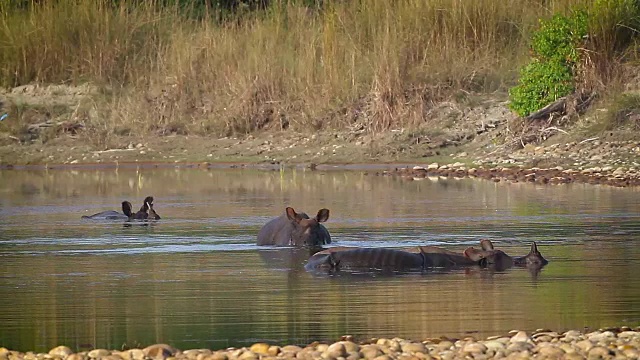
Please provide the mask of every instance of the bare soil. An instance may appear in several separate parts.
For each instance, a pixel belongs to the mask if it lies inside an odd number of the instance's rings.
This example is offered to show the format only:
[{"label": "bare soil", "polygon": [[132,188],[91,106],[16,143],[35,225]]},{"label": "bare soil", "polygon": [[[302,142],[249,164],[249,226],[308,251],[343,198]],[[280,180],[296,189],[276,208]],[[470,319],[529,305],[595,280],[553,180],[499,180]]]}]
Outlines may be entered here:
[{"label": "bare soil", "polygon": [[23,165],[156,163],[235,163],[258,164],[311,164],[400,163],[411,164],[452,163],[496,165],[551,166],[567,166],[581,169],[588,166],[602,165],[634,167],[640,162],[640,151],[633,150],[639,145],[636,134],[626,131],[593,132],[593,124],[597,122],[598,109],[594,110],[595,115],[578,117],[562,127],[543,125],[534,130],[534,142],[529,135],[525,144],[521,122],[508,108],[505,100],[494,95],[469,97],[460,102],[442,102],[433,106],[422,125],[413,129],[398,128],[375,134],[364,131],[366,127],[355,123],[350,129],[296,130],[266,130],[238,137],[224,137],[171,134],[167,135],[121,136],[113,135],[109,146],[99,145],[87,132],[86,119],[78,115],[77,109],[95,95],[96,89],[86,85],[77,87],[60,85],[47,87],[30,85],[0,92],[0,115],[8,115],[0,124],[0,167]]}]

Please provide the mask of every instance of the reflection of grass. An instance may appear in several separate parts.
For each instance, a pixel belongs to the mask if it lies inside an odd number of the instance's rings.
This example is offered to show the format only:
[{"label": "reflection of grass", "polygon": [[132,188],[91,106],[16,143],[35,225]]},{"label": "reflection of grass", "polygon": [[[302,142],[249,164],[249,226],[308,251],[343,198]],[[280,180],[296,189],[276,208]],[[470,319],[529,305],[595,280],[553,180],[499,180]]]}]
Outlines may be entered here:
[{"label": "reflection of grass", "polygon": [[[211,218],[254,214],[253,203],[269,197],[274,212],[262,216],[275,215],[289,205],[313,212],[322,207],[341,207],[349,204],[348,216],[367,218],[412,215],[414,201],[430,203],[442,198],[444,188],[453,198],[462,194],[482,194],[482,209],[512,209],[516,215],[533,216],[561,215],[569,212],[571,203],[597,201],[599,206],[589,211],[596,213],[612,208],[620,200],[618,189],[600,188],[595,192],[583,187],[544,187],[550,191],[528,184],[495,184],[488,182],[469,180],[433,181],[429,180],[409,182],[399,178],[365,175],[361,172],[328,172],[285,169],[278,171],[246,170],[162,169],[119,170],[41,171],[0,171],[0,192],[6,201],[20,203],[30,194],[38,194],[39,199],[62,199],[77,206],[80,200],[90,208],[103,207],[107,209],[118,208],[120,201],[127,199],[137,205],[145,195],[156,196],[158,213],[189,218],[198,217]],[[163,203],[176,200],[183,201],[211,202],[193,209],[164,208]],[[235,206],[217,206],[213,197],[221,195],[234,202]],[[442,209],[420,208],[421,216],[442,215]],[[474,209],[458,209],[451,205],[457,216],[474,215]],[[21,193],[19,189],[29,189],[27,193]],[[53,215],[64,219],[65,214]]]},{"label": "reflection of grass", "polygon": [[545,203],[533,200],[534,201],[527,201],[521,202],[514,208],[514,213],[519,216],[542,216],[549,217],[549,220],[555,219],[557,220],[561,220],[561,217],[556,217],[550,216],[555,214],[559,215],[568,213],[568,211],[560,207],[555,206],[551,206]]}]

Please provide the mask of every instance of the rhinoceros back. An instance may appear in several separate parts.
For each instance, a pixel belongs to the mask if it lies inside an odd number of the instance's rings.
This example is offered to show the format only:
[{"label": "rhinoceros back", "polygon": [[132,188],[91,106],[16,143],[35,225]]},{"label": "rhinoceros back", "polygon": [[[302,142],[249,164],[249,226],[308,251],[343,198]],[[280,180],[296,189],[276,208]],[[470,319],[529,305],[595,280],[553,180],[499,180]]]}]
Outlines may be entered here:
[{"label": "rhinoceros back", "polygon": [[271,220],[264,225],[259,232],[257,238],[257,245],[277,245],[284,246],[289,245],[291,237],[291,233],[293,229],[293,225],[289,219],[284,215]]}]

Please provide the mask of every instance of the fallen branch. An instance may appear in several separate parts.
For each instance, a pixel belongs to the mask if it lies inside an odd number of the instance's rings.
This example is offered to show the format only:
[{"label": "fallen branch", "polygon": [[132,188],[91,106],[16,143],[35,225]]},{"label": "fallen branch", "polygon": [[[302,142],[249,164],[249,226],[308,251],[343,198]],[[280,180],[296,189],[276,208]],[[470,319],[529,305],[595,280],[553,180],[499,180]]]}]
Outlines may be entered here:
[{"label": "fallen branch", "polygon": [[128,148],[126,149],[109,149],[102,151],[93,151],[94,154],[108,153],[113,152],[126,151],[130,151],[139,150],[135,148]]},{"label": "fallen branch", "polygon": [[548,127],[544,129],[543,128],[542,132],[547,132],[549,130],[554,130],[560,132],[561,132],[568,135],[568,134],[569,133],[564,130],[560,129],[556,127]]},{"label": "fallen branch", "polygon": [[564,113],[565,111],[566,102],[567,98],[563,97],[558,99],[554,102],[531,114],[526,117],[525,116],[525,120],[533,120],[542,118],[546,117],[551,114],[556,112],[560,112]]},{"label": "fallen branch", "polygon": [[597,140],[600,138],[598,137],[592,137],[594,138],[589,138],[584,140],[579,143],[580,144],[581,144],[591,141]]},{"label": "fallen branch", "polygon": [[45,121],[45,122],[34,124],[29,125],[27,129],[28,132],[33,134],[38,133],[41,129],[54,127],[60,131],[69,133],[76,134],[79,130],[84,128],[84,125],[80,123],[66,122],[68,121],[59,122]]}]

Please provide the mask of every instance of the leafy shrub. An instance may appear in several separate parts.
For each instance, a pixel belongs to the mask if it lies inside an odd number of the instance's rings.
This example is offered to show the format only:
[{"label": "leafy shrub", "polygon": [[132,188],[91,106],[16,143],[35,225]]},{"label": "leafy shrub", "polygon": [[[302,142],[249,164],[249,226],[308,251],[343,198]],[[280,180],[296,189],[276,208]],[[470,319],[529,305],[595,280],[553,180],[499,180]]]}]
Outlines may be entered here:
[{"label": "leafy shrub", "polygon": [[525,116],[570,93],[575,90],[574,79],[577,65],[580,59],[580,46],[587,34],[588,22],[587,14],[582,11],[576,11],[569,17],[557,14],[548,20],[541,20],[539,29],[532,35],[532,45],[533,57],[532,62],[522,69],[518,85],[510,90],[510,108],[521,116]]},{"label": "leafy shrub", "polygon": [[541,61],[535,60],[521,69],[520,85],[511,89],[510,93],[511,101],[510,106],[514,110],[521,116],[525,116],[532,112],[537,110],[561,97],[570,93],[574,90],[574,86],[573,75],[569,67],[558,61]]},{"label": "leafy shrub", "polygon": [[579,61],[580,54],[578,48],[582,44],[587,33],[588,20],[587,13],[583,11],[575,11],[571,17],[567,17],[559,14],[554,15],[552,18],[546,21],[542,20],[540,27],[532,36],[532,49],[536,58],[546,61],[557,61],[572,66]]}]

